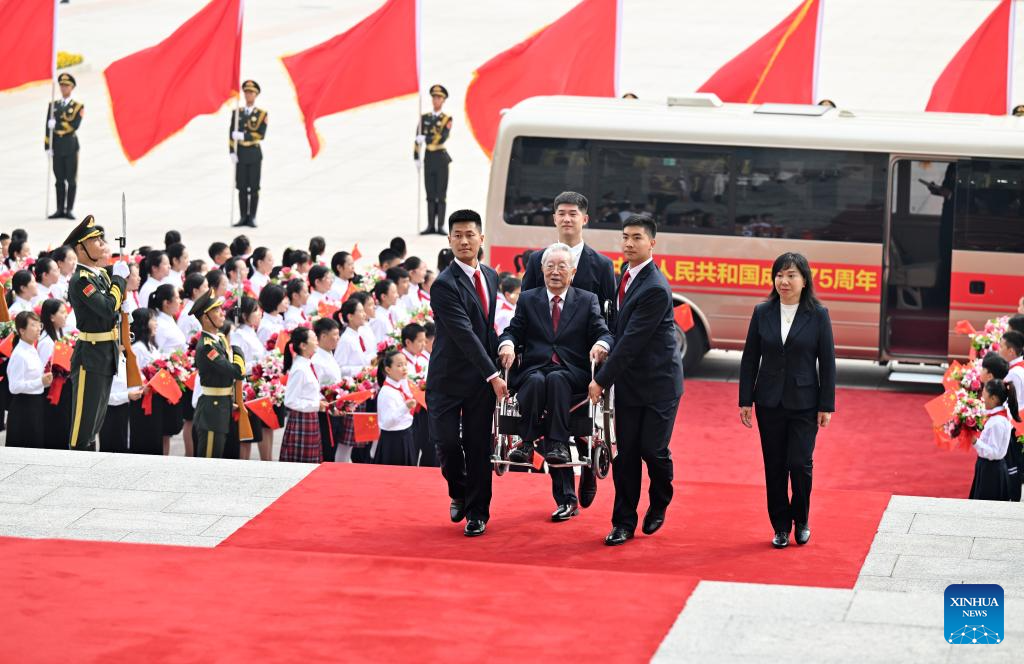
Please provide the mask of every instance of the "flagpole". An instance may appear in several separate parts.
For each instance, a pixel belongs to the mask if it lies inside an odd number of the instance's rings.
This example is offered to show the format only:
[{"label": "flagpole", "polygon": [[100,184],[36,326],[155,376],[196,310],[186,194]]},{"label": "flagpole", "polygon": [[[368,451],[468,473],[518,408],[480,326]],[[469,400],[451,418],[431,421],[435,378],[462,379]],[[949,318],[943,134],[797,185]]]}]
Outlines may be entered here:
[{"label": "flagpole", "polygon": [[[58,21],[57,17],[58,5],[59,0],[54,0],[54,14],[53,41],[51,57],[51,87],[50,118],[56,120],[55,104],[56,90],[56,75],[57,63],[56,59],[57,43],[57,31]],[[48,141],[45,194],[44,218],[49,217],[49,207],[50,177],[52,170],[53,152],[53,137],[54,129],[48,126],[47,128],[48,136]]]},{"label": "flagpole", "polygon": [[1013,76],[1015,27],[1016,0],[1011,0],[1008,25],[1007,90],[1007,112],[1011,114],[1014,107],[1013,98]]},{"label": "flagpole", "polygon": [[818,12],[815,39],[814,57],[812,79],[812,96],[810,103],[815,104],[820,100],[819,96],[819,88],[818,84],[819,78],[820,53],[821,47],[823,19],[825,0],[820,0],[818,4]]},{"label": "flagpole", "polygon": [[[238,157],[238,140],[232,139],[233,146],[232,153],[234,157],[233,164],[235,172],[232,176],[232,182],[229,188],[230,197],[229,218],[229,228],[233,227],[233,223],[235,192],[235,186],[236,182],[238,165],[237,161]],[[239,131],[240,113],[240,93],[236,97],[236,107],[234,113],[234,131]],[[242,87],[239,84],[239,89]]]},{"label": "flagpole", "polygon": [[[422,69],[420,35],[420,0],[413,0],[416,2],[415,9],[416,31],[415,29],[416,47],[417,81],[417,138],[423,134],[422,115]],[[420,232],[422,228],[422,201],[423,171],[426,151],[424,146],[423,154],[420,154],[420,146],[417,142],[416,149],[419,168],[415,169],[416,184],[416,233]]]}]

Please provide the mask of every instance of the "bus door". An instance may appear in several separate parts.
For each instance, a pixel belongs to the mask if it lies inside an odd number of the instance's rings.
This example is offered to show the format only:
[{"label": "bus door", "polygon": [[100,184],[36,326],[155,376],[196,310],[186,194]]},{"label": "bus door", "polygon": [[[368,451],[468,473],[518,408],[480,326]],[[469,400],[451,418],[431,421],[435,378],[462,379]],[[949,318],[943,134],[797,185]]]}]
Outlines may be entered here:
[{"label": "bus door", "polygon": [[883,359],[944,359],[948,357],[952,247],[957,194],[957,162],[895,158],[890,161],[890,195],[883,256],[883,288],[880,347]]}]

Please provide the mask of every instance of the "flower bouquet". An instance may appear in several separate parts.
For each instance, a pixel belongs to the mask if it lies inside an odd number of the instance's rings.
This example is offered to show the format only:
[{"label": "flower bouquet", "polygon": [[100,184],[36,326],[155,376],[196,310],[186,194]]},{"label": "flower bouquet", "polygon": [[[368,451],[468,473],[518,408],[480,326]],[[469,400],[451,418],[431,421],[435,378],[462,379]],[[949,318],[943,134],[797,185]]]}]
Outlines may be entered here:
[{"label": "flower bouquet", "polygon": [[969,450],[982,431],[987,418],[985,414],[986,409],[982,400],[966,390],[960,389],[955,392],[955,403],[949,420],[936,431],[937,442],[940,446],[950,450],[956,449]]},{"label": "flower bouquet", "polygon": [[247,385],[251,391],[247,392],[243,389],[246,401],[267,397],[275,407],[283,406],[285,391],[283,364],[283,355],[280,351],[272,350],[265,355],[261,360],[252,367],[251,373],[247,380]]},{"label": "flower bouquet", "polygon": [[967,321],[960,321],[956,328],[958,332],[965,333],[971,338],[971,359],[981,359],[990,352],[995,352],[999,350],[1001,338],[1008,328],[1009,315],[987,321],[982,330],[974,330]]}]

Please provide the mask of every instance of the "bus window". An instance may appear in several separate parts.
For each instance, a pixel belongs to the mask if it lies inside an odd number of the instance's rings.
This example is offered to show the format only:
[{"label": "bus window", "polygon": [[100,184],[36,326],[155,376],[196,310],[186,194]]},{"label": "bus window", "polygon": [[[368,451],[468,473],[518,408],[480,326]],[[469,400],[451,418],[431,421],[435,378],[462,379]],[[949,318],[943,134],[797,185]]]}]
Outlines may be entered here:
[{"label": "bus window", "polygon": [[598,186],[592,206],[590,223],[593,227],[618,229],[625,218],[632,214],[648,214],[658,222],[660,231],[714,234],[733,234],[729,218],[729,154],[722,148],[717,149],[675,144],[602,143],[597,147],[595,161],[598,174]]},{"label": "bus window", "polygon": [[962,250],[1024,253],[1024,166],[1024,162],[999,160],[971,159],[970,164],[970,175],[959,180],[960,214],[956,225],[955,248]]},{"label": "bus window", "polygon": [[505,203],[505,220],[508,224],[542,226],[553,226],[551,203],[558,194],[567,190],[585,192],[589,190],[590,160],[590,142],[585,140],[550,139],[544,138],[517,138],[514,143],[510,162]]},{"label": "bus window", "polygon": [[735,234],[748,236],[855,242],[881,243],[886,193],[887,156],[883,154],[767,148],[742,148],[735,151]]}]

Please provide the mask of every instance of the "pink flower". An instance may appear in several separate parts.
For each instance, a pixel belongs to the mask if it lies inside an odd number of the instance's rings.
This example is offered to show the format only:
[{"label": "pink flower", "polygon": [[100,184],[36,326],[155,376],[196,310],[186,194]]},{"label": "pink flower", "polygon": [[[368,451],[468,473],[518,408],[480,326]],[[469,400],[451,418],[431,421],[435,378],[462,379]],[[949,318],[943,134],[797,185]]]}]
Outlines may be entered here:
[{"label": "pink flower", "polygon": [[965,422],[965,423],[968,427],[973,428],[975,427],[977,422],[973,416],[968,416]]}]

